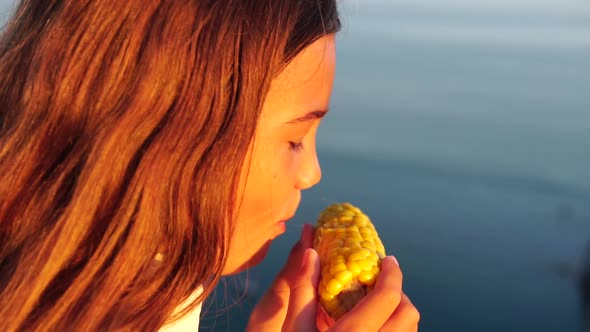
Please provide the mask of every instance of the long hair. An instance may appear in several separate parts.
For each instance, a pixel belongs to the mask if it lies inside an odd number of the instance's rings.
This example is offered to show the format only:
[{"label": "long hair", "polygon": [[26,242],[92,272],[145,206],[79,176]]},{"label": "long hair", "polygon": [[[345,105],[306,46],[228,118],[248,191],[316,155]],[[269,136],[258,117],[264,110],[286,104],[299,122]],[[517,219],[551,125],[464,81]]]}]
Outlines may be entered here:
[{"label": "long hair", "polygon": [[335,0],[23,0],[3,31],[0,44],[0,331],[125,330],[155,331],[164,324],[176,308],[202,284],[205,292],[175,318],[202,302],[214,289],[225,263],[240,197],[236,197],[241,171],[253,139],[261,107],[271,81],[301,50],[322,36],[338,31],[340,26]]}]

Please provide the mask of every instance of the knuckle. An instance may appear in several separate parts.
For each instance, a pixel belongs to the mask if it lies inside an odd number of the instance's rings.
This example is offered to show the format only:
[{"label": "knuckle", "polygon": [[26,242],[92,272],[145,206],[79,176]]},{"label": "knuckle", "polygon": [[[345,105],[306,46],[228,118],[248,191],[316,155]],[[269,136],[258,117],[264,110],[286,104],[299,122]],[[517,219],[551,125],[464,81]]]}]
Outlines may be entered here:
[{"label": "knuckle", "polygon": [[408,307],[407,312],[406,314],[409,320],[413,322],[417,323],[420,321],[421,315],[419,311],[415,306],[411,305],[409,306]]},{"label": "knuckle", "polygon": [[297,276],[290,280],[288,289],[291,294],[297,292],[309,292],[307,291],[315,292],[315,288],[316,288],[312,281],[308,279],[303,276]]},{"label": "knuckle", "polygon": [[393,278],[388,278],[388,280],[379,286],[378,292],[380,297],[384,297],[388,303],[392,303],[396,308],[402,300],[403,295],[400,289],[401,283]]},{"label": "knuckle", "polygon": [[383,278],[382,282],[377,285],[384,291],[388,291],[390,292],[394,290],[399,291],[403,280],[403,277],[400,272],[400,274],[389,273],[387,274],[380,275],[380,277],[382,276]]},{"label": "knuckle", "polygon": [[395,309],[398,306],[402,299],[402,296],[400,292],[394,291],[389,291],[385,294],[386,298],[388,304],[389,303],[394,307],[391,309]]},{"label": "knuckle", "polygon": [[306,282],[303,278],[299,277],[297,277],[293,280],[291,281],[290,286],[290,292],[297,291],[304,289],[308,286]]}]

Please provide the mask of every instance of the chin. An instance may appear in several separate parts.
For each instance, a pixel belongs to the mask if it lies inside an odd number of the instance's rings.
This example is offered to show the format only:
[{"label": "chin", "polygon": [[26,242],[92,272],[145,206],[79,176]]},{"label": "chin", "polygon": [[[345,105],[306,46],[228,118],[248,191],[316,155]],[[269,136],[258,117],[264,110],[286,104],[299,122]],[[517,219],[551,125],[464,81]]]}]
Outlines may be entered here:
[{"label": "chin", "polygon": [[230,271],[224,271],[222,275],[230,275],[237,274],[255,266],[262,262],[266,256],[272,242],[273,241],[269,240],[262,245],[260,249],[256,252],[245,262],[241,265],[236,268],[232,267]]}]

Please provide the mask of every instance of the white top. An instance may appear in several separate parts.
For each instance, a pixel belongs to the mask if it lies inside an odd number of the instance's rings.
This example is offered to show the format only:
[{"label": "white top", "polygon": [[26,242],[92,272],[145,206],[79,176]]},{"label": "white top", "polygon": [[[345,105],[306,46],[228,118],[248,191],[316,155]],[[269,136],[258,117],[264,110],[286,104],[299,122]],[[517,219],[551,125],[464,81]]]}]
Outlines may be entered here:
[{"label": "white top", "polygon": [[[200,302],[195,308],[180,319],[175,322],[171,324],[166,325],[159,329],[158,332],[196,332],[199,330],[199,326],[200,316],[202,305]],[[186,307],[190,303],[194,301],[203,291],[202,286],[200,286],[191,296],[174,311],[174,314]]]}]

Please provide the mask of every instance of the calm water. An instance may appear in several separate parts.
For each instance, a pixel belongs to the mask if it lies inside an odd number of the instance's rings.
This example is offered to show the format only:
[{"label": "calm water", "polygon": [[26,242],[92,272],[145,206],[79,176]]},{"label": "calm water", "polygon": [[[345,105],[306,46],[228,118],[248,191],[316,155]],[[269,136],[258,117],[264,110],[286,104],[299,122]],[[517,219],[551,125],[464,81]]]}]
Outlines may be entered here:
[{"label": "calm water", "polygon": [[[216,300],[206,304],[207,318],[202,321],[202,330],[243,331],[250,309],[278,271],[305,221],[312,221],[329,202],[349,201],[361,207],[375,222],[387,249],[399,259],[405,275],[405,290],[422,313],[421,331],[548,331],[573,332],[582,330],[576,280],[590,236],[590,37],[590,3],[580,0],[463,1],[459,0],[359,0],[342,2],[345,27],[338,39],[338,70],[331,112],[322,125],[318,142],[324,177],[320,185],[304,194],[302,205],[286,234],[275,242],[266,260],[259,266],[220,285]],[[13,1],[0,0],[1,8],[8,8]],[[219,311],[227,304],[231,309]]]}]

